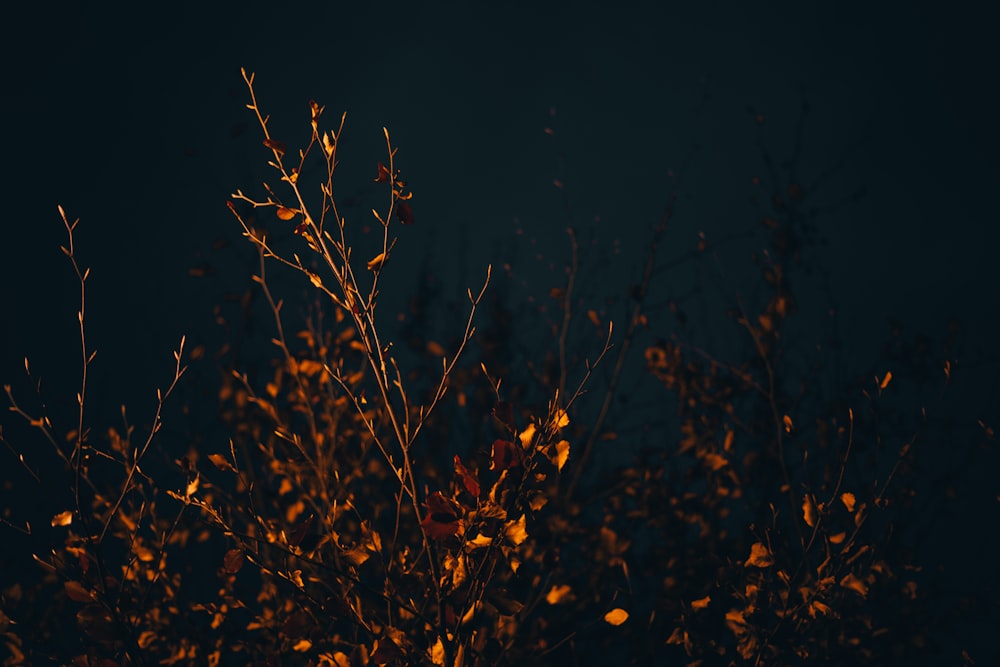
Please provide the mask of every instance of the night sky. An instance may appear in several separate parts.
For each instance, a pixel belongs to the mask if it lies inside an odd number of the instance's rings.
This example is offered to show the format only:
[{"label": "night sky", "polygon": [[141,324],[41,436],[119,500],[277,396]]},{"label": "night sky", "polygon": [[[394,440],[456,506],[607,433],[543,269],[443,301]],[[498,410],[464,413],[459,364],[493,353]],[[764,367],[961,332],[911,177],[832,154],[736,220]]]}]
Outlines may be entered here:
[{"label": "night sky", "polygon": [[[341,153],[343,193],[371,198],[376,163],[384,158],[383,125],[389,129],[413,197],[417,224],[401,230],[398,278],[429,268],[444,293],[460,300],[492,261],[514,300],[545,293],[563,280],[567,223],[586,231],[593,264],[589,286],[600,299],[627,290],[672,187],[677,193],[676,212],[664,242],[664,258],[684,256],[703,234],[714,243],[760,227],[752,178],[767,176],[764,150],[777,164],[794,159],[794,177],[824,212],[815,218],[819,243],[806,252],[816,301],[835,295],[845,375],[875,364],[894,318],[906,333],[941,338],[955,317],[964,327],[961,394],[950,403],[967,425],[981,419],[998,427],[996,324],[1000,319],[995,249],[1000,238],[995,194],[1000,190],[1000,98],[997,94],[1000,42],[994,10],[933,3],[692,2],[688,3],[414,3],[294,4],[248,2],[223,11],[212,3],[101,7],[81,3],[18,9],[5,30],[0,116],[4,137],[4,236],[0,243],[0,381],[23,387],[22,358],[27,354],[50,390],[71,400],[79,357],[75,342],[76,285],[58,246],[66,240],[55,206],[82,220],[77,239],[84,264],[91,267],[89,324],[97,356],[95,414],[114,415],[120,402],[142,402],[169,378],[172,351],[183,333],[192,345],[217,343],[211,308],[244,287],[254,260],[224,202],[237,187],[260,195],[268,157],[246,103],[240,67],[256,73],[258,99],[290,146],[307,138],[309,99],[326,105],[328,122],[348,113]],[[971,499],[940,535],[955,566],[969,573],[990,564],[1000,485],[982,468],[961,485]],[[685,268],[657,278],[660,291],[681,296],[708,280],[707,300],[740,289],[754,242],[719,245],[713,274]],[[406,293],[386,296],[387,313],[403,309]],[[352,219],[366,222],[367,203],[348,210]],[[962,645],[971,647],[983,629],[970,628]],[[212,267],[207,277],[191,275],[194,267]],[[995,573],[972,584],[997,585]]]}]

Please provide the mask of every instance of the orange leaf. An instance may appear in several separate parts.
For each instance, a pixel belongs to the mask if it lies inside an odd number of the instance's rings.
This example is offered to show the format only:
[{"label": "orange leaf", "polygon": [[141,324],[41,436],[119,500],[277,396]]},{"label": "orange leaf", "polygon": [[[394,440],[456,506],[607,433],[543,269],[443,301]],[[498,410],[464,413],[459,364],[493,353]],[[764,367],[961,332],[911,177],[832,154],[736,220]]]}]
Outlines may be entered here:
[{"label": "orange leaf", "polygon": [[806,494],[803,498],[803,502],[802,507],[804,520],[809,527],[815,527],[817,518],[817,512],[814,500],[810,494]]},{"label": "orange leaf", "polygon": [[296,216],[296,212],[294,210],[281,206],[277,208],[276,214],[278,218],[284,221],[292,220]]},{"label": "orange leaf", "polygon": [[848,511],[853,513],[855,508],[856,499],[853,493],[846,492],[841,494],[840,498],[844,505]]},{"label": "orange leaf", "polygon": [[868,588],[866,584],[854,574],[847,574],[840,582],[840,586],[853,590],[863,597],[867,596]]},{"label": "orange leaf", "polygon": [[700,610],[704,609],[708,607],[711,600],[711,596],[705,596],[705,597],[691,602],[692,609],[696,610]]},{"label": "orange leaf", "polygon": [[629,615],[624,609],[616,608],[605,614],[604,619],[608,623],[615,626],[618,626],[622,624],[628,619]]},{"label": "orange leaf", "polygon": [[774,564],[774,560],[768,548],[762,543],[758,542],[752,545],[750,555],[745,563],[745,566],[752,566],[760,568],[767,568]]}]

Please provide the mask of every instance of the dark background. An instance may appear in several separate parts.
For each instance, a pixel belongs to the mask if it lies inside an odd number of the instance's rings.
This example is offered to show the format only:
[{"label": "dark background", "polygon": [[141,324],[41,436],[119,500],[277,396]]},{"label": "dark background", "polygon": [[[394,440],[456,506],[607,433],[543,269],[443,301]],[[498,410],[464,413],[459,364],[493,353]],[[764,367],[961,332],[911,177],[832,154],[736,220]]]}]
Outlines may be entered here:
[{"label": "dark background", "polygon": [[[817,287],[835,293],[846,374],[871,366],[896,317],[907,331],[942,336],[951,317],[962,320],[967,342],[957,366],[966,381],[953,409],[965,425],[980,419],[997,426],[995,324],[998,319],[996,192],[1000,189],[997,15],[974,4],[902,3],[693,3],[569,3],[390,5],[286,7],[258,3],[99,7],[82,3],[22,8],[6,17],[0,114],[3,135],[4,213],[0,253],[0,380],[24,389],[22,358],[27,354],[48,388],[53,410],[71,404],[79,358],[75,340],[76,285],[58,246],[66,240],[55,205],[82,219],[77,238],[83,264],[92,267],[88,317],[92,345],[100,350],[94,372],[94,415],[113,415],[122,401],[143,416],[153,408],[153,388],[169,381],[172,351],[183,333],[192,345],[214,343],[212,307],[244,286],[253,262],[224,203],[236,187],[259,196],[268,154],[248,110],[239,67],[256,72],[258,98],[291,148],[306,138],[310,97],[327,106],[328,121],[348,112],[341,152],[343,193],[370,196],[375,162],[384,159],[383,125],[389,128],[413,192],[417,225],[402,230],[397,278],[429,266],[448,295],[480,284],[484,264],[509,262],[512,298],[545,291],[562,280],[568,221],[591,232],[600,260],[595,290],[620,294],[635,277],[645,243],[666,202],[668,171],[679,174],[677,212],[665,241],[665,256],[682,255],[704,234],[711,240],[727,238],[759,223],[749,204],[752,176],[764,175],[761,146],[781,160],[794,156],[798,179],[830,212],[817,220],[826,245],[812,249],[806,260],[817,268]],[[998,487],[991,469],[961,481],[966,504],[940,528],[940,556],[958,570],[978,574],[954,585],[996,587],[992,563]],[[751,247],[735,245],[718,255],[725,287],[738,288]],[[660,282],[663,289],[683,291],[700,275],[679,270]],[[971,647],[987,622],[969,628],[960,643]],[[387,296],[386,312],[403,309],[404,295]],[[351,210],[348,218],[361,222],[374,201]],[[190,275],[192,266],[213,268],[207,279]],[[573,213],[552,180],[563,180]]]}]

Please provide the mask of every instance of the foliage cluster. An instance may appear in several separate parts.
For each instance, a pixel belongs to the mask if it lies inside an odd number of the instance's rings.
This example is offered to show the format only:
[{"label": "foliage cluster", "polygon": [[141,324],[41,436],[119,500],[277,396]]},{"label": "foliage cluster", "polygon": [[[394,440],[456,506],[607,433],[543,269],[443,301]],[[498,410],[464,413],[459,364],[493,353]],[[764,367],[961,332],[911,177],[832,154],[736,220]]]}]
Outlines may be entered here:
[{"label": "foliage cluster", "polygon": [[[613,326],[579,294],[579,250],[573,229],[565,284],[553,286],[550,345],[522,364],[512,314],[499,299],[483,332],[476,332],[492,274],[467,297],[465,320],[444,344],[413,330],[398,350],[378,307],[402,227],[418,223],[387,130],[385,163],[378,163],[374,179],[384,190],[383,208],[372,210],[378,242],[358,238],[334,198],[337,149],[345,124],[323,129],[323,107],[310,101],[310,135],[300,150],[275,139],[254,94],[253,75],[243,74],[278,186],[265,185],[263,199],[237,191],[229,207],[260,258],[252,289],[268,305],[273,352],[260,364],[226,368],[227,349],[214,357],[225,370],[217,398],[227,438],[179,449],[161,443],[164,407],[182,382],[187,361],[208,360],[204,348],[176,350],[172,377],[143,436],[122,411],[122,425],[93,431],[87,422],[88,369],[94,359],[84,328],[87,272],[78,265],[73,224],[61,212],[69,240],[64,250],[79,278],[82,376],[73,424],[17,401],[7,385],[10,406],[52,446],[49,456],[8,443],[23,482],[38,484],[58,507],[45,530],[29,526],[26,508],[6,508],[4,527],[37,565],[38,577],[5,584],[0,619],[10,665],[56,663],[98,666],[130,664],[487,665],[592,663],[681,664],[886,664],[918,659],[938,622],[909,535],[894,526],[910,520],[916,492],[911,480],[927,423],[910,424],[893,400],[893,373],[886,368],[866,386],[828,388],[824,348],[802,357],[794,280],[811,219],[807,189],[776,168],[760,186],[765,249],[755,257],[762,285],[753,297],[734,296],[727,329],[735,341],[724,360],[697,344],[684,299],[661,299],[653,281],[675,200],[672,194],[661,222],[651,228],[648,254]],[[268,267],[307,279],[314,296],[297,317],[272,290]],[[926,351],[949,375],[951,349]],[[653,408],[630,409],[629,383]],[[290,233],[268,235],[265,217],[274,215]],[[416,300],[412,319],[425,318],[434,304]],[[701,238],[691,258],[710,257],[712,248]],[[616,459],[603,453],[636,442]]]}]

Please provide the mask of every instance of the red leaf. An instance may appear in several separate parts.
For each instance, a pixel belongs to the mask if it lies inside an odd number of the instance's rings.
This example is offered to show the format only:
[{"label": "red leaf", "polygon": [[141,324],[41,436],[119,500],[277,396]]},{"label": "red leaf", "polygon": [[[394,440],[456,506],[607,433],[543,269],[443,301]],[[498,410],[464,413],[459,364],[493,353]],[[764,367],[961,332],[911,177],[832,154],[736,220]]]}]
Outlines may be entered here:
[{"label": "red leaf", "polygon": [[377,182],[388,182],[390,179],[390,174],[388,169],[383,163],[379,162],[377,169],[377,175],[374,181]]},{"label": "red leaf", "polygon": [[414,218],[412,208],[408,202],[401,202],[397,205],[396,212],[397,216],[401,223],[405,225],[409,225],[414,223]]},{"label": "red leaf", "polygon": [[427,499],[425,505],[429,512],[420,523],[429,539],[442,540],[457,534],[461,527],[457,508],[454,503],[438,492],[433,492]]},{"label": "red leaf", "polygon": [[492,449],[492,455],[491,470],[503,470],[523,465],[524,450],[518,445],[510,441],[498,439],[493,442]]},{"label": "red leaf", "polygon": [[236,574],[242,567],[244,560],[242,551],[239,549],[232,549],[227,551],[224,557],[224,570],[230,574]]},{"label": "red leaf", "polygon": [[464,466],[458,455],[454,456],[455,471],[458,478],[465,490],[478,499],[480,492],[480,486],[476,475]]},{"label": "red leaf", "polygon": [[288,539],[289,546],[295,547],[300,545],[315,521],[315,515],[310,515],[307,519],[299,524]]}]

